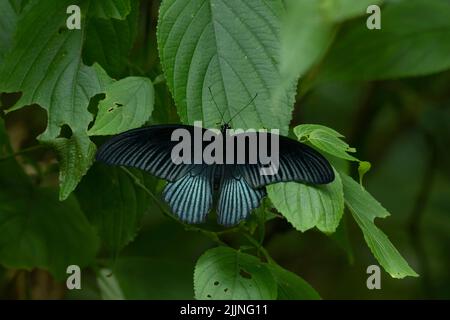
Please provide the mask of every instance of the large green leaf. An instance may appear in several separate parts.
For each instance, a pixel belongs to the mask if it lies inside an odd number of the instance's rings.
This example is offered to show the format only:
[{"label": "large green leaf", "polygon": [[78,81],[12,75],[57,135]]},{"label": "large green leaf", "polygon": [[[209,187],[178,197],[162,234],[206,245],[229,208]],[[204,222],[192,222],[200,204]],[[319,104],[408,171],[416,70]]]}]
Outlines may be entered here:
[{"label": "large green leaf", "polygon": [[111,135],[142,126],[150,117],[153,110],[154,102],[154,89],[150,79],[142,77],[127,77],[111,84],[106,89],[105,94],[106,96],[104,100],[100,101],[98,108],[98,113],[94,125],[89,131],[89,135]]},{"label": "large green leaf", "polygon": [[383,9],[381,16],[381,30],[369,30],[366,26],[365,21],[356,21],[340,33],[325,60],[321,71],[318,76],[318,81],[361,80],[372,80],[425,75],[441,71],[450,68],[450,18],[450,2],[446,0],[432,0],[428,1],[416,0],[408,1],[390,1]]},{"label": "large green leaf", "polygon": [[[77,189],[76,193],[81,206],[91,223],[97,230],[106,249],[116,257],[121,249],[134,238],[141,221],[142,216],[146,208],[150,204],[150,200],[142,190],[137,188],[132,180],[124,171],[119,168],[113,168],[102,165],[94,165],[83,179]],[[97,195],[100,189],[103,196]]]},{"label": "large green leaf", "polygon": [[214,126],[221,118],[208,90],[211,86],[212,94],[224,116],[224,120],[228,120],[252,100],[253,96],[258,95],[248,108],[238,115],[232,122],[235,128],[277,128],[286,135],[290,120],[294,96],[294,82],[281,94],[277,95],[278,99],[272,95],[273,91],[279,84],[281,80],[278,69],[280,16],[284,12],[280,1],[254,0],[250,1],[232,0],[165,0],[161,6],[157,33],[160,57],[165,73],[168,85],[174,97],[181,120],[186,123],[202,120],[205,126]]},{"label": "large green leaf", "polygon": [[[92,18],[88,20],[87,26],[86,37],[83,50],[83,57],[85,62],[89,65],[97,61],[112,77],[117,78],[123,77],[129,67],[130,63],[128,59],[129,53],[132,48],[137,29],[138,15],[138,5],[133,0],[132,5],[132,9],[125,20]],[[103,3],[103,1],[97,1],[94,3]]]},{"label": "large green leaf", "polygon": [[257,258],[255,257],[227,247],[219,247],[206,251],[198,260],[195,268],[194,277],[194,289],[196,299],[234,299],[238,300],[245,299],[275,299],[277,296],[277,285],[268,267]]},{"label": "large green leaf", "polygon": [[[40,136],[40,140],[57,146],[61,163],[61,185],[60,198],[64,200],[73,189],[91,164],[94,154],[93,150],[94,146],[87,137],[86,130],[93,117],[88,108],[90,98],[104,90],[102,81],[99,77],[99,67],[89,67],[83,64],[81,55],[85,26],[84,19],[80,30],[67,30],[66,25],[66,9],[69,4],[78,4],[85,10],[85,2],[76,2],[65,0],[56,2],[47,0],[31,2],[20,16],[14,44],[0,69],[0,92],[22,92],[21,97],[12,110],[35,103],[47,110],[48,122],[46,131]],[[63,125],[67,125],[71,130],[74,136],[69,139],[57,140]]]},{"label": "large green leaf", "polygon": [[384,1],[382,0],[324,0],[320,0],[321,8],[328,19],[334,22],[341,22],[344,20],[355,17],[365,15],[367,11],[367,8],[371,5],[379,5]]},{"label": "large green leaf", "polygon": [[340,178],[336,171],[336,179],[331,183],[326,185],[316,186],[311,186],[294,182],[280,183],[267,186],[268,196],[277,210],[282,213],[291,224],[298,230],[303,232],[316,226],[321,231],[327,233],[333,233],[338,226],[343,213],[344,203],[342,183]]},{"label": "large green leaf", "polygon": [[358,159],[348,154],[348,152],[356,152],[355,148],[352,148],[345,142],[342,139],[344,136],[332,129],[325,126],[314,124],[306,124],[304,125],[300,125],[294,128],[294,132],[299,140],[303,142],[308,141],[316,147],[336,157],[352,161],[359,161]]},{"label": "large green leaf", "polygon": [[124,19],[130,12],[132,4],[131,5],[130,0],[103,0],[99,1],[91,0],[90,4],[91,8],[90,9],[90,14],[100,18],[107,19],[113,18],[116,19]]},{"label": "large green leaf", "polygon": [[0,66],[2,62],[4,54],[7,52],[10,47],[15,29],[17,24],[18,14],[15,8],[14,9],[13,1],[5,0],[0,0],[0,10],[2,17],[0,20]]},{"label": "large green leaf", "polygon": [[418,276],[416,272],[412,269],[383,232],[375,226],[374,219],[378,217],[382,218],[390,215],[364,188],[352,179],[344,174],[341,174],[344,187],[345,202],[362,231],[365,239],[368,245],[375,257],[387,272],[394,278],[403,278],[406,276]]}]

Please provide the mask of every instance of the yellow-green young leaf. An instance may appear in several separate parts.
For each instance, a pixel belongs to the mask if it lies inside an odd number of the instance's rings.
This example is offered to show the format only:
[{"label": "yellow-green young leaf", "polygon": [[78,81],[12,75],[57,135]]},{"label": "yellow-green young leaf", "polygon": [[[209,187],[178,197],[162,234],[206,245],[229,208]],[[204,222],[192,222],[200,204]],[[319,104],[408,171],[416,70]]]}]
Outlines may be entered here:
[{"label": "yellow-green young leaf", "polygon": [[105,99],[99,102],[98,113],[93,126],[88,132],[89,135],[111,135],[142,126],[150,117],[153,110],[154,102],[154,90],[152,82],[148,78],[142,77],[128,77],[112,83],[106,87],[105,95]]},{"label": "yellow-green young leaf", "polygon": [[345,141],[341,140],[344,136],[332,129],[325,126],[314,124],[307,124],[303,125],[300,125],[294,128],[294,132],[300,141],[309,141],[313,145],[319,149],[339,158],[340,158],[352,161],[359,161],[358,159],[347,153],[350,152],[356,152],[355,148],[351,148]]},{"label": "yellow-green young leaf", "polygon": [[366,17],[346,26],[336,38],[333,45],[329,50],[317,76],[317,82],[373,80],[426,75],[442,71],[450,68],[450,17],[450,2],[446,0],[411,0],[407,1],[388,1],[381,11],[381,30],[369,30],[366,25]]},{"label": "yellow-green young leaf", "polygon": [[97,277],[97,283],[99,288],[100,294],[103,300],[124,300],[125,298],[120,286],[113,271],[109,269],[104,268],[99,271]]},{"label": "yellow-green young leaf", "polygon": [[[294,80],[281,94],[274,98],[272,92],[280,82],[279,65],[279,54],[280,46],[279,39],[280,19],[283,9],[281,1],[272,1],[258,0],[252,1],[230,0],[165,0],[161,3],[157,34],[160,57],[167,81],[177,106],[178,113],[185,124],[202,119],[206,127],[214,126],[221,119],[220,112],[224,113],[224,120],[228,120],[247,104],[257,95],[253,102],[232,121],[234,128],[278,128],[282,134],[287,134],[295,95],[295,84]],[[221,111],[215,107],[208,87],[211,87],[212,93]]]},{"label": "yellow-green young leaf", "polygon": [[47,141],[56,151],[58,155],[60,167],[59,180],[60,187],[59,196],[59,200],[65,200],[76,187],[89,168],[93,163],[96,150],[95,144],[91,141],[87,135],[74,132],[69,139],[65,138],[58,138]]},{"label": "yellow-green young leaf", "polygon": [[[77,197],[84,212],[91,223],[96,229],[106,250],[115,258],[126,244],[133,240],[137,233],[143,215],[148,206],[151,204],[151,200],[143,190],[135,185],[134,181],[120,168],[113,168],[99,164],[95,164],[81,182],[76,191]],[[102,197],[97,193],[101,189]],[[135,173],[140,176],[140,171]]]},{"label": "yellow-green young leaf", "polygon": [[331,184],[323,185],[311,186],[295,182],[279,183],[267,186],[268,196],[277,210],[298,230],[303,232],[316,226],[321,231],[327,233],[333,233],[338,226],[343,213],[344,203],[342,183],[339,175],[335,172],[336,179]]},{"label": "yellow-green young leaf", "polygon": [[317,300],[321,298],[315,289],[310,286],[307,282],[297,275],[285,269],[280,266],[272,264],[267,264],[267,266],[272,273],[278,286],[278,300]]},{"label": "yellow-green young leaf", "polygon": [[226,247],[218,247],[207,251],[201,256],[197,262],[194,273],[194,284],[195,298],[203,300],[208,299],[223,300],[227,299],[244,300],[277,299],[277,285],[271,272],[266,265],[254,256]]},{"label": "yellow-green young leaf", "polygon": [[390,215],[361,185],[345,174],[341,174],[344,187],[345,202],[363,233],[367,244],[377,260],[390,275],[394,278],[403,278],[406,276],[418,276],[418,274],[412,269],[383,232],[375,225],[374,220],[377,216],[383,218]]},{"label": "yellow-green young leaf", "polygon": [[90,14],[103,19],[108,19],[112,18],[117,19],[125,19],[128,14],[130,13],[132,4],[131,6],[130,0],[104,0],[100,1],[90,0]]}]

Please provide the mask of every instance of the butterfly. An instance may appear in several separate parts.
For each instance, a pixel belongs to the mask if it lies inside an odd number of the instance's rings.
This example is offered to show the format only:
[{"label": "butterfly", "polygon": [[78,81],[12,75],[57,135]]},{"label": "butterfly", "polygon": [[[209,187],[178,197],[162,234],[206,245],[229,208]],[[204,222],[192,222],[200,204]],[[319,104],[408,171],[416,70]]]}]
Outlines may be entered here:
[{"label": "butterfly", "polygon": [[[266,194],[265,186],[274,183],[292,181],[309,184],[326,184],[334,181],[334,172],[328,161],[318,152],[309,146],[279,134],[277,138],[279,142],[278,171],[271,175],[261,175],[261,169],[265,166],[258,157],[256,163],[245,162],[241,163],[180,163],[176,164],[172,159],[172,150],[179,143],[171,139],[174,130],[185,129],[193,135],[195,126],[176,124],[166,124],[134,129],[122,133],[111,138],[98,149],[96,159],[107,164],[134,167],[145,171],[168,182],[163,192],[163,198],[177,217],[184,222],[192,224],[203,223],[212,207],[213,202],[217,202],[217,219],[219,224],[226,226],[232,226],[247,218],[253,209],[257,208]],[[221,128],[219,134],[225,136],[230,127],[226,122]],[[204,141],[201,146],[203,152],[209,143]],[[262,133],[254,132],[258,139]],[[249,159],[249,154],[245,154],[245,159]],[[202,128],[202,134],[208,129]],[[270,136],[274,133],[264,133]]]}]

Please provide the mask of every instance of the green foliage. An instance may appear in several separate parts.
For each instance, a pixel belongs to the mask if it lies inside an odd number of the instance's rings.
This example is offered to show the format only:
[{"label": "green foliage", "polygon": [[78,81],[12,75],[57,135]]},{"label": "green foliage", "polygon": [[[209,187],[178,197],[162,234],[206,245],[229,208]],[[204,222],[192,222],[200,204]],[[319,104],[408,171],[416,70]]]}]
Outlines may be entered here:
[{"label": "green foliage", "polygon": [[[432,250],[418,240],[421,211],[428,213],[429,232],[448,236],[448,137],[448,92],[450,60],[450,4],[445,0],[371,0],[251,0],[163,0],[159,8],[153,2],[122,0],[28,1],[0,0],[0,104],[0,264],[10,270],[46,269],[59,281],[63,281],[69,264],[79,265],[92,274],[91,291],[80,296],[112,299],[320,299],[319,293],[300,274],[323,290],[320,295],[340,297],[346,273],[359,280],[358,272],[365,276],[369,251],[392,278],[418,277],[399,250],[425,279],[409,281],[416,286],[430,277],[421,245],[441,259],[448,243],[431,237]],[[336,179],[328,185],[315,186],[289,182],[267,186],[268,198],[249,220],[225,230],[209,223],[189,227],[176,219],[159,197],[164,183],[139,171],[93,164],[96,150],[106,137],[151,123],[191,123],[201,119],[205,127],[215,127],[219,121],[228,121],[249,103],[251,104],[231,121],[234,128],[277,128],[285,136],[291,129],[295,137],[326,155],[335,168]],[[374,3],[382,6],[381,30],[366,29],[366,8]],[[82,30],[68,30],[66,7],[73,4],[82,7]],[[385,207],[394,215],[381,226],[401,250],[397,249],[374,221],[391,215]],[[427,75],[442,72],[434,77],[376,82],[372,81]],[[34,117],[36,104],[46,112],[47,120]],[[346,254],[356,264],[351,268],[342,262]],[[430,267],[448,277],[447,268]],[[284,238],[300,237],[300,241],[281,242]],[[359,172],[359,184],[348,175]],[[400,132],[413,141],[398,140]],[[373,167],[366,177],[367,190],[361,178]],[[331,237],[313,238],[320,232]],[[368,190],[382,200],[383,207]],[[368,250],[357,229],[362,231]]]},{"label": "green foliage", "polygon": [[342,184],[339,176],[336,171],[336,178],[332,183],[321,186],[309,186],[293,182],[273,184],[267,187],[268,195],[276,209],[283,214],[290,223],[298,230],[303,232],[314,227],[325,233],[333,233],[338,226],[344,210],[344,200]]},{"label": "green foliage", "polygon": [[254,96],[258,95],[251,105],[231,122],[235,128],[276,128],[286,135],[288,127],[294,94],[293,84],[274,101],[272,89],[281,81],[278,69],[278,59],[279,41],[277,36],[280,25],[281,3],[278,1],[202,0],[167,0],[162,2],[158,25],[158,42],[161,61],[169,87],[174,97],[181,120],[187,124],[200,119],[205,127],[213,126],[222,119],[208,91],[209,86],[225,120],[230,119],[240,109],[249,103]]},{"label": "green foliage", "polygon": [[382,231],[375,226],[374,219],[378,217],[385,218],[390,214],[365,190],[348,176],[342,175],[346,204],[362,231],[365,239],[369,247],[374,255],[380,263],[391,276],[395,278],[403,278],[406,276],[419,276],[407,263]]},{"label": "green foliage", "polygon": [[152,83],[148,78],[142,77],[128,77],[112,83],[105,88],[105,99],[101,101],[98,106],[98,113],[94,125],[88,132],[89,135],[111,135],[120,133],[130,129],[138,128],[143,125],[152,114],[154,102],[154,91]]}]

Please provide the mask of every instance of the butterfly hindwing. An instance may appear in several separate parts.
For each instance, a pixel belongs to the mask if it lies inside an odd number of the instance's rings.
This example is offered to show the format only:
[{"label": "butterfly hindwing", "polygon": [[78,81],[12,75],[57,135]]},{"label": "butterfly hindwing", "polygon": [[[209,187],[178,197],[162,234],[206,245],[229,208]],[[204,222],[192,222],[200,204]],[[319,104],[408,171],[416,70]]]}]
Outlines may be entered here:
[{"label": "butterfly hindwing", "polygon": [[238,166],[234,165],[223,166],[223,173],[220,185],[220,192],[217,209],[218,219],[218,223],[227,226],[234,225],[247,218],[251,211],[259,206],[262,199],[266,194],[264,188],[253,189],[244,178],[241,173]]},{"label": "butterfly hindwing", "polygon": [[172,148],[179,142],[171,141],[171,137],[174,130],[180,128],[186,129],[192,132],[194,127],[181,125],[159,125],[149,127],[131,130],[114,137],[101,146],[97,154],[97,159],[111,165],[120,165],[138,168],[158,177],[170,181],[174,181],[185,175],[188,170],[190,170],[190,165],[182,164],[175,164],[172,160],[171,156]]},{"label": "butterfly hindwing", "polygon": [[215,167],[206,165],[192,165],[187,173],[179,179],[173,182],[169,182],[166,186],[163,193],[163,198],[171,208],[172,212],[176,214],[182,221],[193,224],[201,223],[205,221],[207,214],[211,208],[212,202],[214,171]]}]

